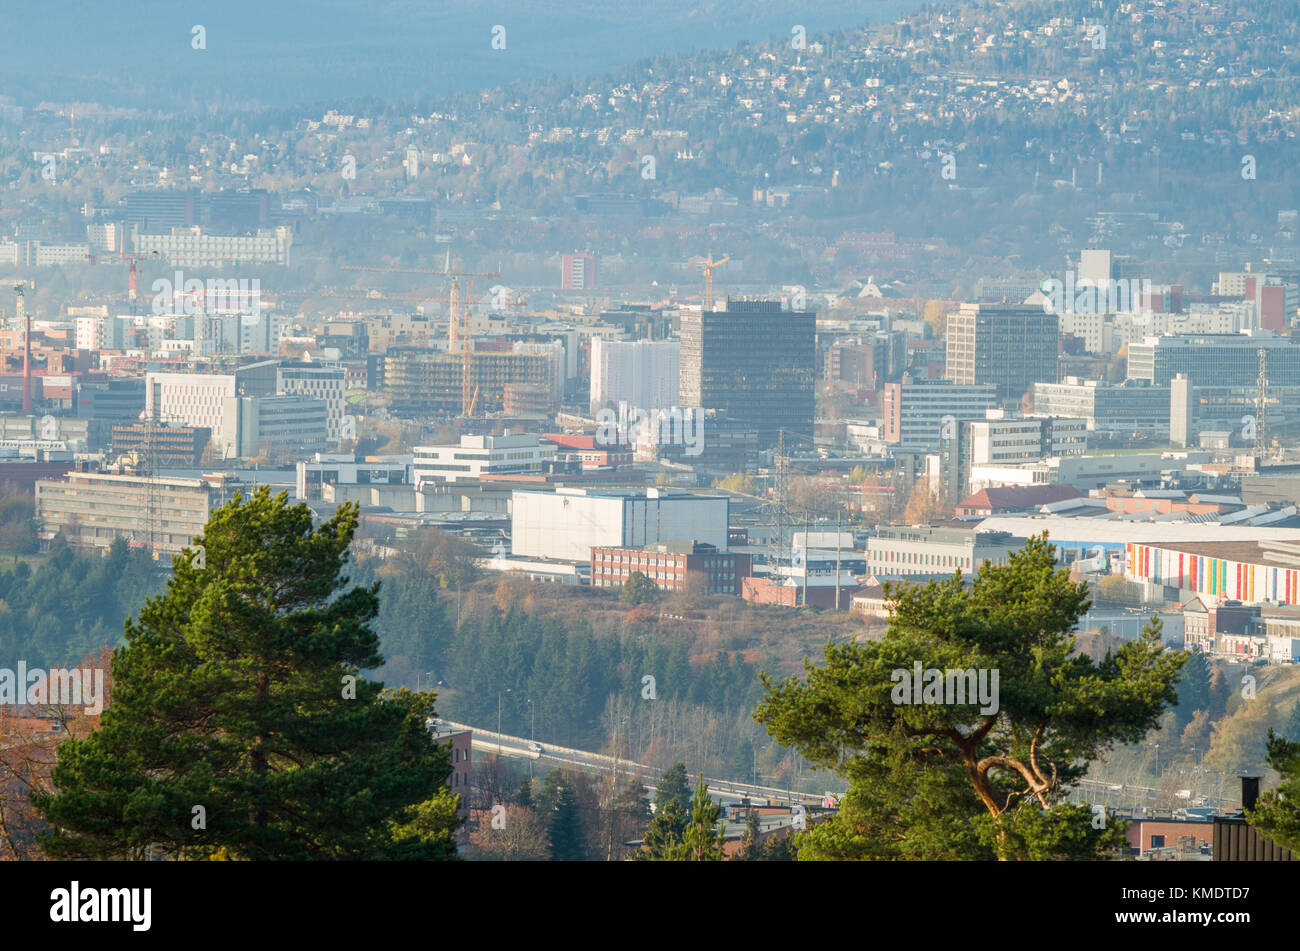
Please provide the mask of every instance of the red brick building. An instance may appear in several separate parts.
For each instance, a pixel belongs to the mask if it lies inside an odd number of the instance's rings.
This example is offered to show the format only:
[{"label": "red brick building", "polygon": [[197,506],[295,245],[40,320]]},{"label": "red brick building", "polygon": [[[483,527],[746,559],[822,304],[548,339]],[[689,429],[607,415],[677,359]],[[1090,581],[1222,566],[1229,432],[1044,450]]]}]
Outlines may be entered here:
[{"label": "red brick building", "polygon": [[580,460],[583,470],[618,468],[631,465],[634,460],[633,446],[626,444],[611,446],[597,445],[596,435],[549,433],[543,435],[542,439],[557,446],[556,460],[576,458]]},{"label": "red brick building", "polygon": [[472,775],[472,730],[450,730],[439,725],[435,730],[434,736],[436,743],[450,746],[453,769],[447,780],[448,787],[461,796],[460,813],[467,816]]},{"label": "red brick building", "polygon": [[683,544],[662,544],[643,548],[593,547],[591,551],[591,586],[596,587],[621,587],[633,571],[639,571],[664,590],[681,590],[692,576],[699,578],[709,593],[741,595],[743,579],[752,573],[752,558],[748,555],[720,552],[715,546],[700,542],[690,542]]},{"label": "red brick building", "polygon": [[1211,845],[1213,838],[1213,823],[1206,820],[1184,820],[1168,818],[1134,819],[1125,834],[1131,847],[1136,848],[1142,853],[1155,849],[1177,849],[1181,852],[1197,852],[1201,847]]}]

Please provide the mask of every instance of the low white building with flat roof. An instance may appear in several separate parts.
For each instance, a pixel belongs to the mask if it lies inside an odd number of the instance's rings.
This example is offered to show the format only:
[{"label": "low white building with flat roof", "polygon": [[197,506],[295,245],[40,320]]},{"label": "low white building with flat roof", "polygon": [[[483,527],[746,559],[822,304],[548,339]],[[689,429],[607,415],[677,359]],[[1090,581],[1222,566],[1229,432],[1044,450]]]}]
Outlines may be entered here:
[{"label": "low white building with flat roof", "polygon": [[704,542],[722,552],[728,551],[729,499],[724,496],[706,496],[649,488],[641,492],[590,491],[579,488],[562,488],[555,491],[514,491],[512,498],[512,556],[588,562],[593,547],[637,548],[671,542]]},{"label": "low white building with flat roof", "polygon": [[462,436],[458,445],[413,447],[412,479],[418,488],[422,483],[442,483],[481,479],[487,475],[517,474],[542,472],[547,463],[554,461],[557,448],[555,444],[542,441],[537,434],[511,435],[508,430],[503,436],[469,435]]}]

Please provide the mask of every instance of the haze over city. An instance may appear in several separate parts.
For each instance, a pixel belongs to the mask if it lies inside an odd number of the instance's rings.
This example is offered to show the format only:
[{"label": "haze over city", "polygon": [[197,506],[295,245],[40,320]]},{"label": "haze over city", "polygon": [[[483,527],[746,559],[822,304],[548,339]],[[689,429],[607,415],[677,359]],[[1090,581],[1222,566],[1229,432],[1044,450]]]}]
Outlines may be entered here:
[{"label": "haze over city", "polygon": [[[1016,882],[1018,862],[1088,862],[1088,924],[1255,924],[1285,891],[1273,875],[1248,899],[1253,862],[1293,861],[1300,838],[1300,215],[1296,162],[1299,28],[1292,4],[1255,0],[742,3],[186,3],[72,3],[9,8],[0,92],[0,857],[56,876],[23,878],[54,925],[106,920],[167,933],[182,912],[150,872],[125,900],[67,875],[82,862],[543,862],[801,862],[873,861],[964,889],[976,861],[985,885]],[[1146,862],[1175,862],[1205,894],[1150,886]]]}]

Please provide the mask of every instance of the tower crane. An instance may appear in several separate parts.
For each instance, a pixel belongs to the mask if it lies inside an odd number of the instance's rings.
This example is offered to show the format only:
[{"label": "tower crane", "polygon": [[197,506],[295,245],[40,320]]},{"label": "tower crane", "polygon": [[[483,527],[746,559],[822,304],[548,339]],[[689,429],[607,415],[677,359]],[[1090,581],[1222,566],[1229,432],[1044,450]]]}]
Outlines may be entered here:
[{"label": "tower crane", "polygon": [[719,260],[713,260],[711,250],[702,265],[702,269],[705,277],[703,310],[707,312],[713,310],[713,270],[730,260],[730,255],[725,256]]},{"label": "tower crane", "polygon": [[[452,268],[453,260],[449,250],[444,269],[395,268],[354,265],[341,266],[342,270],[396,273],[426,274],[452,278],[448,296],[402,295],[381,294],[380,299],[414,299],[448,304],[449,321],[448,336],[448,353],[461,353],[462,415],[470,416],[477,404],[479,389],[472,379],[474,346],[471,307],[478,303],[472,300],[472,277],[500,278],[500,271],[484,272],[464,272]],[[506,306],[519,307],[527,305],[524,299],[500,302]],[[326,296],[349,296],[328,291]],[[463,277],[465,281],[462,298],[460,281]],[[371,299],[363,295],[358,299]]]}]

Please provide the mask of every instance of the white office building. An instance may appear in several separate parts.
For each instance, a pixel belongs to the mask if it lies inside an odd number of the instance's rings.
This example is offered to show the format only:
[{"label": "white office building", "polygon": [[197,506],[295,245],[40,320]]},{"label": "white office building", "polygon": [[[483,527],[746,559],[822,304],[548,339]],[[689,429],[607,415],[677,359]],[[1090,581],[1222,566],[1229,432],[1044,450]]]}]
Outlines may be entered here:
[{"label": "white office building", "polygon": [[644,410],[667,409],[678,405],[680,374],[680,341],[610,341],[594,336],[591,342],[591,378],[590,405],[593,412],[606,407],[616,407],[621,401]]},{"label": "white office building", "polygon": [[166,423],[181,423],[185,425],[210,428],[216,446],[225,446],[225,401],[236,396],[236,376],[229,374],[147,373],[146,378],[146,418],[151,419],[157,418]]},{"label": "white office building", "polygon": [[259,230],[256,235],[239,236],[204,234],[199,226],[172,229],[171,234],[134,234],[133,239],[136,253],[147,255],[156,251],[167,259],[171,265],[182,267],[217,267],[232,263],[250,263],[289,266],[291,262],[292,235],[290,229],[282,226],[271,230]]},{"label": "white office building", "polygon": [[702,496],[650,488],[641,493],[587,490],[579,488],[561,488],[556,491],[514,491],[512,498],[512,555],[527,558],[546,558],[570,561],[589,561],[592,547],[639,548],[656,544],[698,542],[714,545],[721,553],[728,550],[729,500],[724,496]]},{"label": "white office building", "polygon": [[221,435],[217,442],[222,458],[252,458],[261,456],[276,459],[325,450],[327,443],[327,407],[324,401],[305,396],[278,395],[274,396],[233,396],[222,399]]},{"label": "white office building", "polygon": [[462,436],[458,445],[413,447],[412,478],[418,489],[423,483],[445,483],[480,479],[488,475],[535,473],[543,471],[545,465],[554,460],[557,447],[550,443],[543,443],[536,434],[510,435],[508,431],[502,436]]},{"label": "white office building", "polygon": [[345,369],[340,366],[318,365],[306,366],[300,364],[288,367],[280,366],[276,372],[276,393],[284,395],[304,395],[324,402],[327,407],[328,438],[333,444],[344,438],[354,438],[354,432],[345,437],[343,430],[343,419],[347,415]]}]

